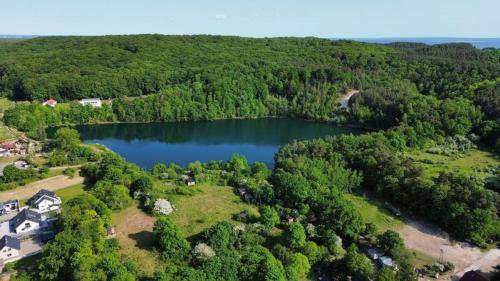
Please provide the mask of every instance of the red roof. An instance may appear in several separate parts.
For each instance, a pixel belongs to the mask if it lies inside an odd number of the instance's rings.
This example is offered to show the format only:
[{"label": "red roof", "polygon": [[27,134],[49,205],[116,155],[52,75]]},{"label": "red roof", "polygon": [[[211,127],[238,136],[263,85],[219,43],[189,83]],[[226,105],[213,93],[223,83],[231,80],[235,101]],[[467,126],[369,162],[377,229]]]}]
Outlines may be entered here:
[{"label": "red roof", "polygon": [[46,104],[51,104],[49,105],[57,104],[57,101],[53,99],[50,99],[46,101]]},{"label": "red roof", "polygon": [[2,143],[1,146],[2,147],[6,149],[11,149],[15,147],[15,143],[13,142],[4,142],[6,143]]},{"label": "red roof", "polygon": [[479,272],[473,271],[469,271],[465,273],[459,281],[489,281],[489,279]]}]

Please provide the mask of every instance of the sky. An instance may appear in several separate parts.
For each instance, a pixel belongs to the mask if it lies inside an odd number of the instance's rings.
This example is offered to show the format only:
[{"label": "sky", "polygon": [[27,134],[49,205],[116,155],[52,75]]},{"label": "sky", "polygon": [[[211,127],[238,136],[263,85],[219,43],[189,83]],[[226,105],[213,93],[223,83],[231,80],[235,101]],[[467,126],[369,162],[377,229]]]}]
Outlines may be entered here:
[{"label": "sky", "polygon": [[258,37],[293,36],[312,36],[330,38],[416,37],[500,37],[500,0],[305,0],[127,0],[0,0],[0,34],[17,35],[91,35],[155,33],[166,34],[213,34]]}]

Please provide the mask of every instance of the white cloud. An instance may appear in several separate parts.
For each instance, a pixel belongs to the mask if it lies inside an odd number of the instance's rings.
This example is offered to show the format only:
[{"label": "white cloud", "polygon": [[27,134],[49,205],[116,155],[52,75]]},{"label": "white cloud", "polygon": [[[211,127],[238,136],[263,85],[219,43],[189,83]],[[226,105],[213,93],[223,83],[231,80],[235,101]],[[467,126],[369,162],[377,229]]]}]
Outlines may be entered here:
[{"label": "white cloud", "polygon": [[227,15],[225,14],[216,14],[215,17],[215,19],[219,20],[223,20],[227,19]]}]

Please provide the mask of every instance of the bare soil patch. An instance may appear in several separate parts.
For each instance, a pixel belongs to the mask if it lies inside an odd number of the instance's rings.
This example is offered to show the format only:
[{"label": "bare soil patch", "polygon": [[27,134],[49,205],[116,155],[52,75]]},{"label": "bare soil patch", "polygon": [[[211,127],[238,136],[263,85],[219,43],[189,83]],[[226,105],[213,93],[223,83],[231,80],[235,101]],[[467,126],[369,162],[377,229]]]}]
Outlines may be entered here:
[{"label": "bare soil patch", "polygon": [[119,242],[120,248],[120,253],[134,262],[138,265],[139,275],[143,277],[152,277],[160,262],[157,259],[153,251],[153,245],[154,241],[152,231],[154,223],[156,219],[146,214],[135,205],[113,215],[113,222],[115,225],[116,237]]},{"label": "bare soil patch", "polygon": [[71,178],[65,175],[58,175],[60,176],[51,177],[27,184],[27,185],[16,188],[16,189],[0,192],[0,202],[2,202],[11,199],[17,199],[21,200],[30,198],[37,192],[42,189],[46,189],[50,191],[55,191],[75,185],[84,183],[84,178],[80,176],[75,176]]},{"label": "bare soil patch", "polygon": [[406,247],[423,253],[434,258],[439,259],[442,251],[444,260],[451,262],[455,265],[455,269],[450,276],[444,276],[439,280],[454,280],[461,276],[466,272],[470,270],[480,270],[484,272],[491,272],[494,266],[500,263],[500,249],[495,249],[487,251],[483,251],[466,243],[456,243],[452,242],[446,233],[435,226],[421,222],[412,220],[408,220],[407,225],[397,230],[401,235],[405,241]]}]

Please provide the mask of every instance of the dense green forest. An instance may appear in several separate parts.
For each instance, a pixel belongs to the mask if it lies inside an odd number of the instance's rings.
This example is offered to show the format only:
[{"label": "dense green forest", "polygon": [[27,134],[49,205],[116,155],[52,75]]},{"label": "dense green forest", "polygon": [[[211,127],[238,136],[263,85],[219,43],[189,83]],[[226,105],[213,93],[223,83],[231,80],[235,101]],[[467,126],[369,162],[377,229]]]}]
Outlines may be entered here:
[{"label": "dense green forest", "polygon": [[[478,50],[468,44],[449,44],[430,46],[421,44],[403,43],[384,46],[345,41],[335,41],[313,38],[281,38],[255,39],[235,37],[138,35],[133,36],[75,37],[47,37],[0,45],[0,93],[12,99],[33,101],[33,104],[21,104],[6,113],[6,123],[36,135],[38,130],[48,126],[105,122],[136,122],[202,120],[243,117],[284,116],[326,121],[347,122],[383,129],[403,123],[411,126],[427,137],[463,135],[473,133],[483,138],[483,142],[495,147],[499,134],[499,102],[500,51],[495,49]],[[62,102],[88,97],[113,98],[113,106],[96,109],[82,107],[72,103],[51,109],[40,106],[42,99],[54,98]],[[336,99],[348,89],[358,89],[362,92],[351,100],[353,114],[338,113]]]},{"label": "dense green forest", "polygon": [[[290,143],[278,152],[274,172],[259,163],[249,165],[243,157],[235,156],[227,162],[195,163],[188,167],[193,177],[239,188],[243,182],[259,208],[260,217],[245,225],[246,229],[224,222],[215,224],[193,240],[184,239],[171,219],[160,215],[153,229],[156,251],[166,266],[156,273],[155,280],[302,280],[309,272],[317,271],[331,280],[417,280],[400,236],[390,231],[381,233],[365,222],[348,195],[360,191],[368,192],[414,216],[427,219],[445,228],[455,238],[484,247],[500,242],[498,175],[489,181],[457,172],[441,172],[435,177],[428,177],[407,153],[417,150],[456,156],[476,145],[500,155],[500,49],[477,49],[467,44],[428,45],[409,43],[379,45],[311,38],[277,38],[255,39],[237,37],[137,35],[132,36],[76,37],[47,37],[0,45],[0,94],[18,103],[3,114],[5,123],[28,133],[32,138],[45,139],[47,127],[108,122],[144,122],[202,120],[283,116],[361,126],[378,131],[355,136],[329,137],[317,140]],[[154,183],[162,174],[181,175],[184,169],[175,165],[158,164],[150,171],[145,171],[111,153],[96,154],[78,144],[78,136],[73,130],[61,129],[56,136],[49,159],[51,166],[89,162],[81,171],[91,182],[87,195],[70,202],[61,215],[60,233],[43,254],[33,280],[77,280],[132,280],[136,270],[133,264],[117,256],[117,245],[103,240],[103,233],[90,233],[87,228],[109,226],[109,210],[121,210],[136,198],[146,212],[154,213],[152,204],[158,196]],[[360,236],[394,256],[400,271],[377,270],[358,248]],[[97,108],[81,106],[73,100],[89,97],[112,98],[112,104]],[[350,111],[337,110],[337,98],[352,88],[360,91],[349,100]],[[41,101],[50,98],[65,102],[53,108],[41,106]],[[271,237],[272,228],[281,231],[278,239]],[[190,193],[181,188],[174,192]]]}]

